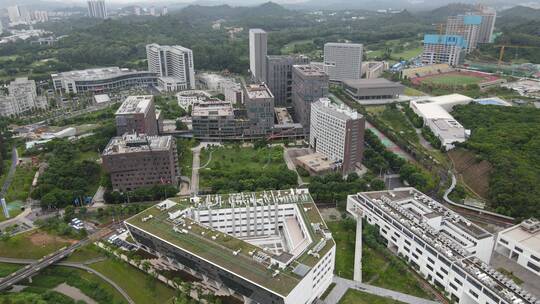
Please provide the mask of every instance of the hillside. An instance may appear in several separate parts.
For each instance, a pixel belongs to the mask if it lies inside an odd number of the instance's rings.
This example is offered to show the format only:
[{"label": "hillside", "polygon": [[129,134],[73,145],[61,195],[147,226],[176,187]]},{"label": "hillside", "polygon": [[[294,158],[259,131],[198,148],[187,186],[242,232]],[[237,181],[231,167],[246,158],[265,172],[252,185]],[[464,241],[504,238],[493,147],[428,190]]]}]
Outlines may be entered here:
[{"label": "hillside", "polygon": [[463,146],[479,155],[479,159],[486,159],[493,167],[490,175],[488,196],[490,201],[491,207],[500,213],[519,218],[540,217],[540,153],[540,110],[529,108],[472,105],[456,106],[452,115],[467,128],[472,130],[472,135]]},{"label": "hillside", "polygon": [[461,14],[472,11],[474,8],[474,6],[470,4],[458,3],[453,3],[435,9],[430,11],[418,13],[417,15],[423,18],[428,21],[432,22],[436,22],[445,23],[447,18],[450,16]]}]

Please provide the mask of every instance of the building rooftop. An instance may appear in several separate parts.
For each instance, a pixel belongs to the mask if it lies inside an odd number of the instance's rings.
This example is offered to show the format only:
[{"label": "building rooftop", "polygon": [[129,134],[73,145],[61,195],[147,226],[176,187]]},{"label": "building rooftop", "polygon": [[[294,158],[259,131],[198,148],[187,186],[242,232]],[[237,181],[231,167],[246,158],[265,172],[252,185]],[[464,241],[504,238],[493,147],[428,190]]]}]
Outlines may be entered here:
[{"label": "building rooftop", "polygon": [[467,104],[473,101],[473,99],[469,97],[459,94],[451,94],[442,96],[421,98],[411,101],[411,106],[417,109],[425,119],[454,119],[449,113],[455,105],[462,105]]},{"label": "building rooftop", "polygon": [[246,92],[249,100],[260,99],[273,98],[274,96],[265,84],[248,84],[250,85],[246,85]]},{"label": "building rooftop", "polygon": [[128,96],[116,112],[115,115],[126,115],[143,113],[146,114],[150,107],[153,100],[153,95],[140,95],[138,96]]},{"label": "building rooftop", "polygon": [[234,116],[234,111],[232,103],[230,102],[218,100],[207,100],[205,101],[198,101],[193,104],[191,116],[193,117],[204,116]]},{"label": "building rooftop", "polygon": [[254,33],[265,33],[267,32],[262,29],[258,28],[253,28],[255,29],[249,29],[249,32]]},{"label": "building rooftop", "polygon": [[290,124],[294,123],[294,122],[290,114],[286,108],[284,107],[275,107],[274,110],[276,118],[277,118],[278,124]]},{"label": "building rooftop", "polygon": [[102,155],[111,155],[142,152],[151,151],[166,151],[170,149],[174,139],[170,136],[147,136],[143,134],[126,134],[120,137],[113,137],[109,142],[105,149],[103,150]]},{"label": "building rooftop", "polygon": [[329,46],[346,47],[363,47],[363,44],[351,43],[343,43],[333,42],[329,42],[324,45],[325,46]]},{"label": "building rooftop", "polygon": [[343,83],[348,86],[352,87],[356,89],[362,89],[385,88],[403,88],[404,86],[399,83],[393,82],[383,78],[375,78],[371,79],[347,79],[343,80]]},{"label": "building rooftop", "polygon": [[139,73],[143,73],[156,74],[146,71],[138,71],[130,70],[126,68],[112,67],[105,68],[100,68],[81,70],[72,71],[55,74],[51,74],[52,79],[61,78],[69,79],[77,81],[84,81],[99,80],[121,76]]},{"label": "building rooftop", "polygon": [[500,237],[521,244],[522,246],[530,249],[530,250],[540,254],[540,221],[536,219],[532,218],[524,221],[520,224],[509,228],[501,232],[500,233]]},{"label": "building rooftop", "polygon": [[442,118],[438,119],[431,119],[432,125],[436,128],[437,132],[433,132],[446,140],[449,142],[453,142],[452,139],[456,141],[465,139],[466,135],[465,129],[460,123],[453,119]]},{"label": "building rooftop", "polygon": [[313,64],[309,64],[305,65],[294,65],[293,68],[297,71],[303,75],[308,76],[325,76],[326,74],[324,70]]},{"label": "building rooftop", "polygon": [[363,116],[350,108],[342,104],[339,105],[334,103],[328,98],[321,98],[314,103],[318,106],[322,106],[323,107],[334,116],[346,121],[350,119],[358,119],[363,117]]},{"label": "building rooftop", "polygon": [[[275,190],[252,193],[243,193],[172,198],[154,206],[128,219],[125,223],[161,239],[208,262],[235,274],[277,294],[287,296],[302,279],[335,244],[307,189],[292,189],[288,190]],[[197,220],[201,212],[209,212],[213,210],[231,210],[256,206],[275,206],[284,204],[289,205],[296,210],[295,222],[307,230],[304,238],[309,241],[301,252],[291,252],[283,251],[280,255],[255,244],[255,240],[233,236],[212,227],[212,223],[202,223]],[[213,213],[213,221],[219,221],[217,213]],[[291,238],[295,237],[292,231]]]},{"label": "building rooftop", "polygon": [[341,164],[339,164],[334,160],[329,159],[328,157],[321,153],[316,152],[298,157],[295,159],[299,162],[310,168],[312,171],[318,173],[330,171],[337,169]]}]

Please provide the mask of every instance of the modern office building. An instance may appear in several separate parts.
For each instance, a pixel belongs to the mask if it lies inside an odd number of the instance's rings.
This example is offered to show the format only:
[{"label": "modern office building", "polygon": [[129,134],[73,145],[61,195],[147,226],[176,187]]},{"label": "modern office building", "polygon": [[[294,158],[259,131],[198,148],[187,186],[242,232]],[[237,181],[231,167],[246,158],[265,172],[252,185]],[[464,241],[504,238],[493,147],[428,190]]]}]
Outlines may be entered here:
[{"label": "modern office building", "polygon": [[482,21],[482,16],[476,15],[458,15],[456,16],[449,16],[447,20],[446,27],[446,35],[451,35],[460,36],[464,39],[466,46],[465,48],[467,53],[469,53],[476,48],[479,40],[479,36],[480,28]]},{"label": "modern office building", "polygon": [[496,18],[497,14],[495,9],[484,7],[479,7],[478,12],[474,13],[482,17],[482,20],[478,32],[478,43],[493,43],[493,34],[495,26]]},{"label": "modern office building", "polygon": [[425,34],[423,44],[424,42],[422,57],[422,63],[427,65],[444,63],[455,66],[461,63],[464,59],[467,46],[467,42],[462,36],[456,35],[447,35]]},{"label": "modern office building", "polygon": [[145,95],[143,96],[129,96],[115,113],[116,119],[117,135],[129,134],[133,133],[144,134],[150,136],[158,135],[160,128],[159,113],[156,113],[153,96],[151,95]]},{"label": "modern office building", "polygon": [[[429,282],[444,291],[454,303],[465,304],[492,304],[499,303],[512,304],[516,303],[527,304],[538,303],[536,299],[509,279],[488,265],[490,261],[494,244],[494,236],[489,232],[424,194],[413,188],[401,188],[392,190],[358,193],[347,198],[347,211],[357,219],[357,231],[361,231],[362,219],[370,225],[374,225],[387,243],[387,247],[395,254],[402,257],[422,276]],[[361,270],[357,266],[361,266],[361,233],[357,233],[355,260],[355,280],[361,280]]]},{"label": "modern office building", "polygon": [[253,82],[266,82],[266,67],[267,45],[267,34],[264,30],[260,29],[249,29],[249,48],[250,70]]},{"label": "modern office building", "polygon": [[285,107],[292,107],[292,71],[293,65],[303,65],[309,63],[309,58],[302,55],[268,55],[266,58],[266,83],[274,96],[276,106]]},{"label": "modern office building", "polygon": [[137,88],[147,88],[151,86],[157,86],[157,77],[156,73],[145,71],[137,71],[126,69],[122,69],[118,67],[109,67],[107,68],[99,68],[66,72],[51,75],[54,87],[57,92],[72,93],[76,94],[81,93],[89,93],[100,94],[115,91]]},{"label": "modern office building", "polygon": [[371,61],[369,62],[363,62],[361,72],[362,70],[362,76],[367,79],[372,79],[381,77],[384,71],[388,70],[389,66],[388,62],[382,61]]},{"label": "modern office building", "polygon": [[225,100],[234,104],[241,104],[244,102],[242,86],[238,83],[232,82],[226,82],[223,86],[223,93]]},{"label": "modern office building", "polygon": [[292,82],[293,104],[296,121],[302,124],[306,132],[309,132],[311,113],[310,115],[311,104],[319,99],[319,98],[327,96],[329,91],[329,76],[322,70],[313,65],[294,65],[293,68]]},{"label": "modern office building", "polygon": [[455,143],[465,142],[469,135],[470,132],[463,127],[450,113],[455,105],[462,105],[467,104],[473,101],[473,99],[463,95],[457,94],[453,94],[435,97],[428,97],[416,99],[411,101],[410,104],[411,109],[424,120],[424,126],[429,127],[435,136],[441,141],[441,145],[447,150],[454,148]]},{"label": "modern office building", "polygon": [[133,239],[145,250],[163,259],[168,266],[191,274],[199,279],[210,288],[248,303],[298,304],[313,303],[320,297],[332,282],[335,258],[335,242],[307,189],[291,189],[287,190],[273,190],[254,193],[242,193],[174,198],[166,200],[125,221],[126,226]]},{"label": "modern office building", "polygon": [[394,101],[399,98],[399,96],[403,94],[405,88],[402,84],[390,81],[383,78],[377,78],[373,79],[343,79],[342,86],[345,92],[346,93],[353,98],[363,104],[376,103],[382,101]]},{"label": "modern office building", "polygon": [[24,78],[17,78],[9,84],[8,89],[9,94],[6,96],[0,96],[0,116],[9,116],[9,117],[23,114],[38,109],[46,109],[48,105],[46,98],[38,96],[35,81]]},{"label": "modern office building", "polygon": [[105,2],[104,0],[88,0],[88,13],[90,18],[98,18],[103,19],[107,18],[107,11],[106,7]]},{"label": "modern office building", "polygon": [[249,127],[243,132],[247,136],[263,136],[270,133],[274,125],[274,97],[264,82],[263,84],[249,84],[244,87],[244,105],[246,110],[246,114],[249,121]]},{"label": "modern office building", "polygon": [[520,224],[504,230],[498,233],[496,247],[496,251],[540,277],[540,221],[534,218],[531,218],[524,221]]},{"label": "modern office building", "polygon": [[102,163],[106,172],[110,174],[112,185],[114,190],[123,191],[131,191],[143,187],[148,187],[156,185],[178,185],[179,175],[178,158],[175,139],[170,136],[148,136],[144,134],[124,134],[124,136],[112,138],[102,153]]},{"label": "modern office building", "polygon": [[320,98],[319,100],[311,104],[311,118],[309,138],[311,148],[316,152],[323,154],[340,167],[343,174],[347,174],[353,172],[360,167],[363,155],[364,145],[365,120],[363,116],[348,108],[334,104],[327,98]]},{"label": "modern office building", "polygon": [[247,119],[243,119],[239,118],[235,111],[231,102],[218,100],[207,100],[205,101],[197,101],[193,103],[191,116],[192,118],[192,128],[194,138],[201,139],[230,139],[241,138],[244,132],[244,128],[247,123]]},{"label": "modern office building", "polygon": [[190,49],[180,46],[163,46],[156,44],[150,44],[146,46],[146,50],[148,63],[148,70],[157,74],[162,80],[157,83],[162,85],[157,87],[166,91],[189,90],[195,89],[195,76],[193,56],[192,52]]},{"label": "modern office building", "polygon": [[347,79],[360,79],[362,74],[362,64],[363,44],[344,43],[326,43],[324,46],[324,70],[329,76],[330,81],[334,81],[338,82]]}]

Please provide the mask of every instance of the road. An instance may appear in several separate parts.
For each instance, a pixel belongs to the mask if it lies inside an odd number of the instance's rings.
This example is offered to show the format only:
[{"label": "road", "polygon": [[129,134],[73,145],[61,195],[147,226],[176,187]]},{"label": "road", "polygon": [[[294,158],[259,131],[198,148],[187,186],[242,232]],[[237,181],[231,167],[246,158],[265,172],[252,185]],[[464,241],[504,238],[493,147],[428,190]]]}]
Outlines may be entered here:
[{"label": "road", "polygon": [[415,304],[437,304],[440,302],[425,299],[413,296],[399,292],[378,287],[361,283],[346,279],[334,276],[333,281],[336,285],[324,300],[325,304],[334,304],[339,303],[339,301],[344,295],[348,289],[353,289],[374,295],[393,299],[404,303]]},{"label": "road", "polygon": [[[60,262],[56,263],[55,265],[63,266],[81,269],[92,273],[99,277],[111,285],[125,298],[127,302],[131,304],[136,304],[127,293],[127,292],[118,285],[113,281],[99,272],[87,266],[88,261],[84,263]],[[0,262],[4,263],[19,264],[33,264],[37,262],[37,260],[25,259],[4,258],[0,257]]]}]

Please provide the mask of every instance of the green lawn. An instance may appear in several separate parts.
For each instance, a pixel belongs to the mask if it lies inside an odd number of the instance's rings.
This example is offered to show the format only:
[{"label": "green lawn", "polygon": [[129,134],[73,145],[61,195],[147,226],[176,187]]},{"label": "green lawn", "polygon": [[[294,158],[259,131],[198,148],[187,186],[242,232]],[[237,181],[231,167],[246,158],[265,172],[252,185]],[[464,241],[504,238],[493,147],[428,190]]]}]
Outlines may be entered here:
[{"label": "green lawn", "polygon": [[59,249],[70,244],[66,239],[49,234],[39,230],[35,230],[27,232],[12,237],[6,240],[0,240],[0,256],[3,257],[33,259],[38,259]]},{"label": "green lawn", "polygon": [[405,87],[404,94],[404,95],[411,96],[423,96],[427,95],[427,94],[413,88],[407,87]]},{"label": "green lawn", "polygon": [[43,270],[37,275],[32,278],[32,283],[29,285],[34,289],[44,291],[52,289],[62,283],[66,283],[69,285],[77,288],[86,295],[95,300],[101,304],[107,304],[111,303],[115,304],[120,303],[126,303],[124,297],[111,285],[97,276],[89,272],[82,270],[68,267],[52,266]]},{"label": "green lawn", "polygon": [[18,270],[23,267],[22,265],[6,263],[0,263],[0,278],[5,277],[14,272]]},{"label": "green lawn", "polygon": [[408,120],[404,113],[395,107],[385,106],[383,111],[377,116],[380,120],[396,132],[400,136],[414,144],[419,142],[419,138],[414,127]]},{"label": "green lawn", "polygon": [[105,257],[105,255],[98,251],[100,250],[95,245],[91,244],[80,248],[78,249],[66,259],[66,261],[71,262],[84,262],[93,259],[103,257]]},{"label": "green lawn", "polygon": [[180,165],[181,175],[191,177],[192,173],[193,151],[192,153],[191,148],[197,146],[198,142],[195,140],[177,139],[177,149],[178,157]]},{"label": "green lawn", "polygon": [[146,304],[157,303],[155,304],[171,303],[173,298],[175,295],[175,291],[157,280],[128,264],[123,262],[110,259],[93,264],[90,267],[98,271],[115,282],[124,289],[137,304]]},{"label": "green lawn", "polygon": [[[392,255],[387,249],[381,246],[374,248],[367,246],[364,241],[362,248],[362,281],[369,284],[405,293],[423,298],[431,298],[431,296],[421,288],[419,283],[411,271],[406,271],[407,265],[397,257]],[[341,277],[349,279],[353,279],[353,274],[355,246],[355,230],[347,230],[342,224],[342,222],[335,221],[327,223],[336,243],[336,251],[335,274]]]},{"label": "green lawn", "polygon": [[38,170],[29,164],[24,164],[22,165],[18,165],[12,182],[7,192],[5,197],[7,202],[16,201],[14,200],[24,201],[28,198],[31,186],[35,173]]},{"label": "green lawn", "polygon": [[304,39],[306,40],[301,40],[293,41],[284,45],[281,50],[281,53],[284,54],[289,54],[293,53],[295,45],[300,44],[304,44],[313,43],[313,39]]},{"label": "green lawn", "polygon": [[357,290],[349,289],[342,298],[339,302],[339,304],[403,304],[405,303],[389,298],[382,297],[362,292]]},{"label": "green lawn", "polygon": [[428,84],[445,85],[463,85],[476,84],[483,80],[479,77],[470,76],[466,75],[455,75],[451,74],[449,75],[445,75],[430,77],[421,81]]}]

